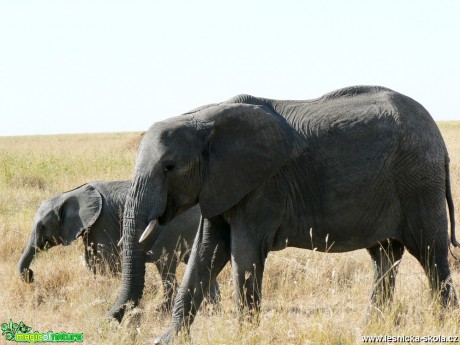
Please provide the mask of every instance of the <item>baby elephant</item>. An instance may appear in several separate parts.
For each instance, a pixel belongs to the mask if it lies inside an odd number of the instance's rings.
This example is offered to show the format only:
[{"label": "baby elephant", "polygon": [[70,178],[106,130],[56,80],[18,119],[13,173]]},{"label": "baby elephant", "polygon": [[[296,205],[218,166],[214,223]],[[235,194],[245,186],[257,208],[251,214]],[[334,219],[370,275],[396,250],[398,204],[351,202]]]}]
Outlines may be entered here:
[{"label": "baby elephant", "polygon": [[[60,244],[68,245],[79,237],[83,238],[85,249],[85,260],[88,267],[94,273],[99,272],[104,274],[108,271],[115,273],[120,272],[121,252],[117,244],[121,238],[123,210],[127,193],[132,181],[103,181],[91,182],[43,201],[36,214],[29,242],[23,253],[18,265],[19,272],[23,280],[27,282],[33,282],[33,272],[29,267],[32,260],[37,252]],[[145,246],[146,250],[146,261],[155,263],[161,275],[164,289],[164,298],[163,309],[169,309],[171,305],[173,294],[176,288],[176,268],[180,262],[187,262],[192,244],[196,234],[201,213],[199,207],[193,207],[165,226],[157,226],[154,230],[154,235],[149,237]],[[219,297],[218,284],[214,283],[210,297],[211,301],[217,301]]]}]

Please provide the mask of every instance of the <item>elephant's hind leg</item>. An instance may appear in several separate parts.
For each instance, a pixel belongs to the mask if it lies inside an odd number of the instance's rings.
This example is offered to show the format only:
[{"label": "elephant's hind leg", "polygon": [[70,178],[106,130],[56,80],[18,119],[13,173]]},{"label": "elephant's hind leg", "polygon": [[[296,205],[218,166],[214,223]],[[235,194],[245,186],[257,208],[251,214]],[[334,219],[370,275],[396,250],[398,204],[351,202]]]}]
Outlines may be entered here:
[{"label": "elephant's hind leg", "polygon": [[438,237],[427,243],[417,248],[407,247],[409,251],[421,264],[428,278],[430,287],[434,296],[444,308],[451,304],[454,306],[458,305],[456,294],[454,289],[448,262],[448,243],[446,238]]},{"label": "elephant's hind leg", "polygon": [[449,243],[446,204],[444,190],[439,188],[427,188],[421,193],[417,193],[415,197],[411,198],[411,203],[406,206],[406,218],[407,222],[404,231],[404,243],[407,249],[421,264],[429,280],[430,287],[434,296],[438,299],[442,306],[445,307],[451,303],[457,305],[457,298],[453,287],[448,260]]},{"label": "elephant's hind leg", "polygon": [[373,288],[371,294],[371,304],[369,314],[371,314],[375,311],[382,312],[387,306],[391,305],[393,298],[395,286],[395,280],[398,269],[399,263],[404,252],[404,246],[399,242],[389,238],[388,240],[368,249],[368,251],[373,261],[374,271],[374,279]]}]

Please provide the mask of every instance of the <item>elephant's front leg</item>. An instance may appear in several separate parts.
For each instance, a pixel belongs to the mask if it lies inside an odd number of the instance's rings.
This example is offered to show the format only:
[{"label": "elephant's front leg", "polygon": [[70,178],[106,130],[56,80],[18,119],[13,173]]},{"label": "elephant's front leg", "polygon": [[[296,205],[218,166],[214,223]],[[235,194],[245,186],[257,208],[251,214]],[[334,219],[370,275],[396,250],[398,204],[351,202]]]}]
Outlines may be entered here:
[{"label": "elephant's front leg", "polygon": [[120,258],[117,247],[115,245],[114,241],[103,231],[97,231],[100,229],[95,229],[83,238],[85,246],[85,259],[88,267],[93,274],[99,273],[103,275],[108,274],[106,273],[116,274],[121,271]]},{"label": "elephant's front leg", "polygon": [[236,294],[236,300],[240,322],[245,320],[257,322],[261,306],[262,288],[262,283],[266,254],[261,250],[261,246],[251,232],[243,226],[232,226],[231,247],[231,255],[233,274],[234,285]]},{"label": "elephant's front leg", "polygon": [[230,231],[229,227],[219,216],[210,220],[201,221],[194,243],[182,283],[178,290],[174,303],[171,325],[167,332],[155,340],[154,344],[165,344],[170,343],[177,334],[185,328],[187,332],[194,319],[204,297],[208,294],[210,282],[214,282],[217,276],[230,259]]},{"label": "elephant's front leg", "polygon": [[87,269],[93,274],[96,275],[97,268],[96,259],[96,247],[95,247],[93,242],[90,242],[90,239],[88,238],[88,234],[83,235],[83,239],[85,250],[85,260]]},{"label": "elephant's front leg", "polygon": [[160,273],[162,278],[163,292],[164,296],[163,298],[163,302],[157,310],[161,312],[170,311],[172,307],[173,299],[175,293],[177,288],[176,270],[179,262],[177,258],[174,253],[170,253],[164,258],[160,258],[156,263],[157,268]]}]

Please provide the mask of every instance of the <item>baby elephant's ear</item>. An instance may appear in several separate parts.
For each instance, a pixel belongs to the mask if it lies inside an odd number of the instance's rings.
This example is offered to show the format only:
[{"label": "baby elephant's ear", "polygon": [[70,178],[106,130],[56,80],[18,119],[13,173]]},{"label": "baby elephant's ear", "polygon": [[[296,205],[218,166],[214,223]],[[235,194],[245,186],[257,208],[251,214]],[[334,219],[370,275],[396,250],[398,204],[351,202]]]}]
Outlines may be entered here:
[{"label": "baby elephant's ear", "polygon": [[102,206],[102,199],[101,195],[93,186],[86,184],[76,189],[62,194],[62,200],[59,212],[61,225],[61,237],[65,246],[69,244],[82,234],[82,232],[92,226],[98,218],[101,212]]}]

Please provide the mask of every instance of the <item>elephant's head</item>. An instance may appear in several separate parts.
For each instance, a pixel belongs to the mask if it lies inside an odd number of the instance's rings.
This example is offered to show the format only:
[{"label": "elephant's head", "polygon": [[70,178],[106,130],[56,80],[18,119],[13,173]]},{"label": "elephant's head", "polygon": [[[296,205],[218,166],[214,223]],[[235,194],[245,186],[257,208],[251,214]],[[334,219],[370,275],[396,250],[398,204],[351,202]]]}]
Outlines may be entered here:
[{"label": "elephant's head", "polygon": [[54,246],[59,244],[68,245],[78,237],[95,222],[101,212],[102,204],[102,198],[98,191],[94,189],[91,185],[84,185],[75,189],[46,200],[40,206],[35,216],[29,241],[19,261],[18,268],[22,279],[27,282],[33,282],[33,272],[29,267],[32,260],[37,252]]},{"label": "elephant's head", "polygon": [[185,210],[199,202],[204,218],[210,218],[221,214],[235,205],[246,195],[279,171],[289,158],[295,153],[296,133],[283,118],[265,106],[242,104],[222,104],[202,108],[197,111],[154,124],[145,135],[139,148],[134,177],[125,207],[123,226],[124,245],[123,250],[123,284],[120,297],[109,313],[119,320],[123,317],[125,303],[132,301],[136,304],[141,297],[144,284],[145,265],[144,250],[139,242],[142,232],[146,226],[157,221],[161,224],[166,223]]}]

